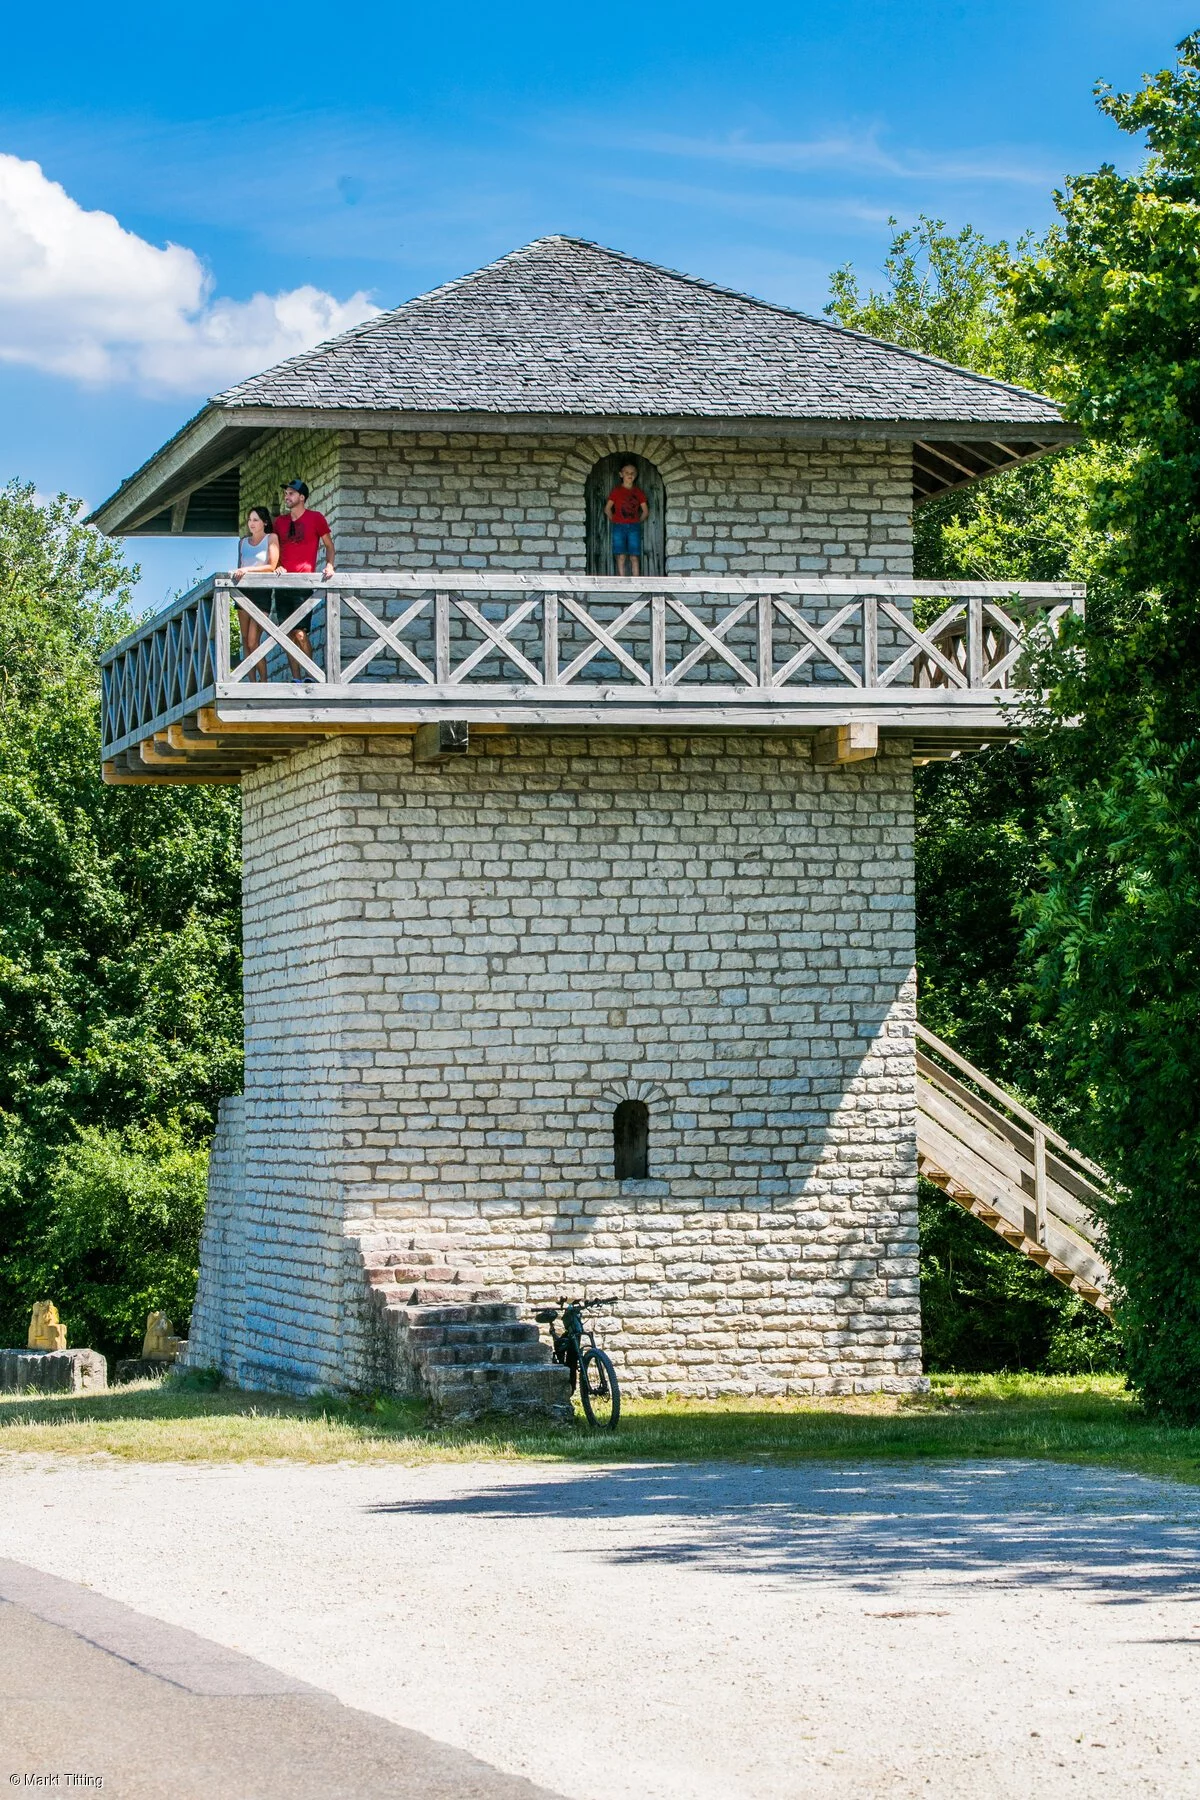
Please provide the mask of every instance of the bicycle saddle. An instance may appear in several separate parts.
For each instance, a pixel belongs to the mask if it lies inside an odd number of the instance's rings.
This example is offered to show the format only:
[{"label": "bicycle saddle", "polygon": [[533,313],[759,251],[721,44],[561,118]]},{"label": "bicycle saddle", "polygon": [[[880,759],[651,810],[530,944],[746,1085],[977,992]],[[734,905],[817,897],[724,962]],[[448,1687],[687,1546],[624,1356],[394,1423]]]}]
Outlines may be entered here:
[{"label": "bicycle saddle", "polygon": [[537,1322],[542,1323],[552,1324],[558,1316],[557,1309],[552,1307],[539,1309],[535,1314],[535,1318]]}]

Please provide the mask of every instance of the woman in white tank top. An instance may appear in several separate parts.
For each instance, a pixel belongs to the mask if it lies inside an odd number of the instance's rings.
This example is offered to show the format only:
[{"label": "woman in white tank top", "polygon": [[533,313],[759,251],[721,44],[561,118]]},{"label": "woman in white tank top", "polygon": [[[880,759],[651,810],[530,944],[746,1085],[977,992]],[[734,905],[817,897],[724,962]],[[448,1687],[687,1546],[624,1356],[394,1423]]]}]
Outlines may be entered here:
[{"label": "woman in white tank top", "polygon": [[[234,577],[239,580],[247,569],[273,570],[278,566],[280,550],[269,509],[253,505],[248,511],[246,533],[239,541],[239,567]],[[261,625],[238,606],[237,614],[241,636],[243,659],[258,648],[261,638]],[[251,591],[255,604],[263,612],[271,614],[272,590],[256,586]],[[257,681],[268,681],[265,656],[254,668],[250,677]]]}]

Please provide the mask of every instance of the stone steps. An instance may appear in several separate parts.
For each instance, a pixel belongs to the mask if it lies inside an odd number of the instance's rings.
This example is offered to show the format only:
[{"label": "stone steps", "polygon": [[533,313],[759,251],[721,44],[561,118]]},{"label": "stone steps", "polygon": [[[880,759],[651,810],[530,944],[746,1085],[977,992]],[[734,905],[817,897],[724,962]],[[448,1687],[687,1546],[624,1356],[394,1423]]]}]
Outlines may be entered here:
[{"label": "stone steps", "polygon": [[428,1345],[423,1348],[423,1360],[428,1368],[453,1366],[479,1368],[495,1365],[515,1366],[519,1365],[540,1366],[545,1362],[536,1343],[505,1344],[461,1344]]},{"label": "stone steps", "polygon": [[536,1325],[522,1319],[516,1306],[490,1288],[469,1286],[469,1275],[413,1243],[383,1237],[359,1241],[370,1300],[384,1335],[393,1387],[428,1398],[443,1419],[468,1421],[490,1413],[512,1416],[538,1416],[566,1422],[573,1418],[569,1373],[555,1362]]},{"label": "stone steps", "polygon": [[491,1299],[491,1289],[470,1289],[458,1284],[412,1284],[374,1283],[373,1290],[383,1298],[386,1304],[414,1306],[424,1308],[445,1303],[485,1303]]},{"label": "stone steps", "polygon": [[551,1362],[541,1366],[461,1365],[443,1369],[430,1368],[430,1394],[442,1415],[451,1420],[471,1420],[489,1412],[511,1415],[540,1415],[567,1421],[572,1415],[569,1394],[569,1377],[565,1369]]},{"label": "stone steps", "polygon": [[481,1346],[487,1344],[504,1344],[537,1343],[541,1339],[536,1325],[518,1321],[514,1323],[497,1323],[479,1324],[469,1323],[430,1325],[420,1323],[410,1325],[409,1336],[416,1345],[426,1344],[449,1343],[465,1346]]}]

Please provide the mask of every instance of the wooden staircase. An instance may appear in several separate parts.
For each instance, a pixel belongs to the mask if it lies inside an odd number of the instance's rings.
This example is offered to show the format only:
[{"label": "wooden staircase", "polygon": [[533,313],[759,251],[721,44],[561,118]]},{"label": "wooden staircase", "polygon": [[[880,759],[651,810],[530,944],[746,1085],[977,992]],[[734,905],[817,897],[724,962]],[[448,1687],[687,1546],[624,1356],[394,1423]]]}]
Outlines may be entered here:
[{"label": "wooden staircase", "polygon": [[926,1028],[916,1025],[918,1172],[1002,1238],[1013,1250],[1029,1258],[1100,1311],[1111,1313],[1111,1273],[1098,1252],[1097,1204],[1109,1196],[1104,1171],[1074,1150],[1062,1137]]}]

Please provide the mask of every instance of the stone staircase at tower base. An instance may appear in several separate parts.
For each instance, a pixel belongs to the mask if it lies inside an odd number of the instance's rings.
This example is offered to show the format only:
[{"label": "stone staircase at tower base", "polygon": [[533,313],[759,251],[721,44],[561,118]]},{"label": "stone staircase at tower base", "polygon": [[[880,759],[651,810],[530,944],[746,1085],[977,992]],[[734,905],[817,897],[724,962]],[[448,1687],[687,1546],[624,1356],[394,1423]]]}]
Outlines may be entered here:
[{"label": "stone staircase at tower base", "polygon": [[488,1413],[569,1422],[573,1415],[568,1371],[555,1362],[536,1325],[522,1319],[519,1308],[494,1287],[472,1285],[470,1272],[454,1268],[410,1239],[375,1233],[359,1240],[374,1324],[379,1336],[379,1356],[392,1391],[430,1400],[439,1416],[450,1422],[476,1419]]}]

